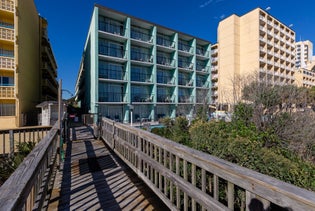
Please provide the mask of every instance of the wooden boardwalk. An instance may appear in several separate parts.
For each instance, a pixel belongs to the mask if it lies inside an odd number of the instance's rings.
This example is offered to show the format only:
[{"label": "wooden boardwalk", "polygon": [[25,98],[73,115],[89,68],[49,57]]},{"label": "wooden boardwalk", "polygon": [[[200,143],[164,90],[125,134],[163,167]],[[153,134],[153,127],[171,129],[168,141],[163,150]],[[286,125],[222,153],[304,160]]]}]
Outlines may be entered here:
[{"label": "wooden boardwalk", "polygon": [[169,210],[160,200],[126,165],[111,151],[106,147],[102,141],[94,139],[92,132],[88,127],[82,126],[80,127],[71,128],[71,140],[67,144],[66,152],[63,171],[57,171],[53,191],[47,206],[48,210],[164,210]]}]

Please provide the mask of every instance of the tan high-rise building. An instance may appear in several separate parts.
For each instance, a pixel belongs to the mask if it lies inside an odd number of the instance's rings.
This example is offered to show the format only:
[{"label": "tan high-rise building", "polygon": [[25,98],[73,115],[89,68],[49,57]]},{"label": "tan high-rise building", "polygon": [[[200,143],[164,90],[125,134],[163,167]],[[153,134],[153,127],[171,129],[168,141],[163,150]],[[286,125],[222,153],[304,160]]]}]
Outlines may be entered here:
[{"label": "tan high-rise building", "polygon": [[311,64],[311,63],[313,59],[313,45],[311,41],[307,40],[306,41],[302,41],[296,42],[295,46],[296,48],[296,67],[299,68],[307,68],[308,65]]},{"label": "tan high-rise building", "polygon": [[[42,45],[42,30],[45,31],[41,23],[42,19],[38,14],[33,0],[1,0],[0,7],[0,129],[11,128],[37,124],[37,119],[38,111],[35,106],[42,101],[43,95],[43,86],[42,81],[45,75],[41,73],[41,65],[45,65],[41,61],[42,57],[41,50],[45,51]],[[57,71],[55,69],[51,71]]]},{"label": "tan high-rise building", "polygon": [[237,102],[241,99],[241,87],[242,89],[241,79],[253,74],[262,81],[266,81],[271,84],[281,85],[284,84],[294,84],[295,48],[295,32],[289,27],[285,25],[262,9],[257,8],[242,16],[232,15],[219,23],[218,30],[218,72],[219,76],[218,85],[218,103],[223,104],[233,104]]}]

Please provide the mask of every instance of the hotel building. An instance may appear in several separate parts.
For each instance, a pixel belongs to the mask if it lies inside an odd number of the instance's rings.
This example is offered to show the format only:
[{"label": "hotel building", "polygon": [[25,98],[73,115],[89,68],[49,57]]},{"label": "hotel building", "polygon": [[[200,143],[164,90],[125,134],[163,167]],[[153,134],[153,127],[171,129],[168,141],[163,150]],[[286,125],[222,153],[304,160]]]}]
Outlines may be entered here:
[{"label": "hotel building", "polygon": [[[46,78],[47,72],[42,72],[41,65],[44,67],[47,63],[40,60],[50,56],[49,60],[54,61],[52,53],[48,51],[50,44],[43,45],[42,34],[45,34],[45,30],[47,23],[38,14],[33,0],[1,0],[0,7],[0,125],[1,129],[19,127],[29,125],[37,124],[37,117],[38,111],[35,106],[40,103],[42,99],[46,99],[47,93],[43,91],[46,81],[42,78]],[[56,75],[55,65],[53,68],[47,71],[51,72],[54,78]],[[50,81],[56,80],[49,78]]]},{"label": "hotel building", "polygon": [[307,68],[308,65],[312,62],[313,58],[313,43],[308,40],[304,41],[300,41],[295,43],[296,53],[296,67],[299,68]]},{"label": "hotel building", "polygon": [[85,112],[96,113],[126,123],[133,121],[148,120],[157,120],[163,117],[175,117],[179,115],[193,115],[202,106],[210,103],[211,95],[211,46],[210,42],[125,14],[110,9],[96,4],[94,10],[83,54],[76,84],[76,96]]},{"label": "hotel building", "polygon": [[221,21],[218,27],[218,65],[219,69],[218,90],[218,104],[236,104],[241,98],[241,86],[240,82],[242,78],[250,75],[254,75],[261,80],[275,85],[294,84],[295,80],[294,76],[295,70],[295,33],[292,29],[281,22],[262,9],[257,8],[242,16],[232,15]]}]

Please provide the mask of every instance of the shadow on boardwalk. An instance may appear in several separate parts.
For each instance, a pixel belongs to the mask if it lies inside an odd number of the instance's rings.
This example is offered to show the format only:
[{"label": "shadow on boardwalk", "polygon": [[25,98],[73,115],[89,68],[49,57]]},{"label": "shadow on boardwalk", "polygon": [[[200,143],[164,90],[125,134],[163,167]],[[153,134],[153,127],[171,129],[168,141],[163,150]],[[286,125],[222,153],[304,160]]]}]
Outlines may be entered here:
[{"label": "shadow on boardwalk", "polygon": [[71,128],[71,141],[67,142],[66,154],[64,163],[63,172],[57,172],[57,174],[53,192],[48,209],[51,210],[139,210],[169,210],[152,191],[122,162],[102,141],[94,139],[91,129],[85,126]]}]

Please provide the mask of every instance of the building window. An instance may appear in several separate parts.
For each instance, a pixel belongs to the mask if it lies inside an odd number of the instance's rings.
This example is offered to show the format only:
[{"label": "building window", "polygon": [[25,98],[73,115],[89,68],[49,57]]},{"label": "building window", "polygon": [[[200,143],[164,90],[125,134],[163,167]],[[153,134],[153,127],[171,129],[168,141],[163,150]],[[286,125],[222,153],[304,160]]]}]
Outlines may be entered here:
[{"label": "building window", "polygon": [[14,25],[12,24],[0,21],[0,27],[8,28],[13,29],[14,29]]},{"label": "building window", "polygon": [[123,44],[119,43],[120,42],[115,42],[102,39],[100,39],[99,42],[99,53],[103,55],[115,57],[122,58],[124,57],[124,48]]},{"label": "building window", "polygon": [[131,66],[131,81],[147,82],[151,82],[151,73],[150,68],[146,67],[138,66]]},{"label": "building window", "polygon": [[12,104],[0,103],[0,116],[15,116],[15,104]]},{"label": "building window", "polygon": [[117,80],[124,80],[124,66],[123,64],[115,63],[100,61],[99,64],[99,77],[101,78]]},{"label": "building window", "polygon": [[123,36],[124,34],[124,27],[123,23],[116,20],[111,19],[106,17],[100,16],[99,19],[99,30],[107,32],[114,34],[117,34]]},{"label": "building window", "polygon": [[14,79],[15,78],[11,77],[0,76],[0,86],[14,86]]},{"label": "building window", "polygon": [[151,40],[151,37],[149,33],[149,30],[142,28],[134,26],[132,26],[131,31],[131,38],[134,39],[143,41],[148,42],[152,41]]},{"label": "building window", "polygon": [[124,86],[120,84],[119,84],[100,83],[99,84],[99,101],[102,102],[123,102],[124,96]]},{"label": "building window", "polygon": [[157,45],[160,45],[173,48],[174,46],[174,42],[172,42],[171,37],[163,34],[158,33],[160,34],[157,34]]},{"label": "building window", "polygon": [[151,102],[152,100],[149,90],[149,88],[145,86],[132,86],[131,89],[131,101],[134,102]]},{"label": "building window", "polygon": [[152,58],[149,52],[149,49],[137,47],[136,46],[132,46],[131,51],[131,60],[141,61],[146,62],[152,62]]},{"label": "building window", "polygon": [[172,73],[170,71],[164,70],[157,70],[157,83],[166,84],[173,84],[172,77],[173,79]]},{"label": "building window", "polygon": [[0,49],[0,56],[7,57],[14,57],[14,51],[10,50]]}]

